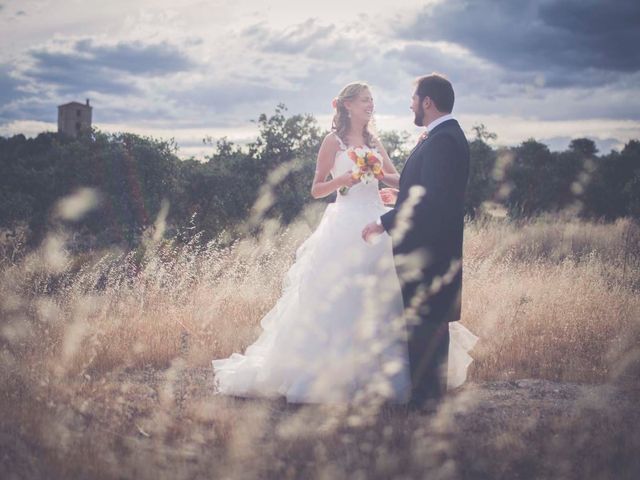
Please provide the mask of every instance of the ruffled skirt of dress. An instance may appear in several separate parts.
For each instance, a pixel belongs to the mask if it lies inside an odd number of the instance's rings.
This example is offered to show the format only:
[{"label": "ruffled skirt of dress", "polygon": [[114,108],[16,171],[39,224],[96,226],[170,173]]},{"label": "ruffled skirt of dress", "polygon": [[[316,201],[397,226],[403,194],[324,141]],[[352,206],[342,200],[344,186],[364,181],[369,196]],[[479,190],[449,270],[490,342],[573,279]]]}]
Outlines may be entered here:
[{"label": "ruffled skirt of dress", "polygon": [[[244,353],[213,361],[217,393],[226,395],[258,397],[284,396],[290,402],[315,403],[347,403],[373,397],[404,404],[408,399],[410,388],[405,326],[402,317],[402,299],[393,261],[390,237],[383,233],[373,245],[364,243],[361,238],[362,227],[385,212],[386,208],[377,202],[350,201],[347,196],[328,206],[318,227],[296,252],[296,260],[287,273],[282,294],[274,307],[261,321],[262,334]],[[450,324],[450,345],[448,371],[448,385],[451,389],[465,382],[467,369],[472,360],[468,353],[478,338],[457,321]]]}]

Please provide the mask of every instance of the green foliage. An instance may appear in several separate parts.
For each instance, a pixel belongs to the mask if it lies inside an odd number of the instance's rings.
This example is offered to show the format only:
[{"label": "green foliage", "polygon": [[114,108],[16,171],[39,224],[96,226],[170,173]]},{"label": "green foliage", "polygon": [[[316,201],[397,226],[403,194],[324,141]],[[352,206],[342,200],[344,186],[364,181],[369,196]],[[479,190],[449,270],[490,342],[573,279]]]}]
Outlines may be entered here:
[{"label": "green foliage", "polygon": [[[252,215],[252,208],[260,196],[265,194],[265,185],[269,185],[274,200],[262,214],[264,218],[277,218],[286,224],[294,219],[311,199],[309,193],[315,168],[315,160],[323,135],[313,117],[309,115],[294,115],[287,118],[285,105],[278,105],[273,116],[261,115],[258,120],[259,137],[245,149],[224,138],[217,141],[215,153],[208,157],[206,164],[193,160],[182,162],[182,194],[187,206],[186,218],[194,214],[194,231],[203,231],[205,239],[214,236],[224,229],[231,230],[240,222],[247,220]],[[271,184],[267,181],[274,172],[282,172],[281,178]]]},{"label": "green foliage", "polygon": [[554,180],[550,175],[553,168],[553,157],[547,146],[530,138],[514,149],[514,162],[509,175],[512,187],[508,200],[509,207],[512,215],[528,217],[548,210],[552,201],[550,195],[554,190]]},{"label": "green foliage", "polygon": [[175,153],[175,143],[156,140],[126,133],[110,135],[95,130],[74,140],[54,133],[44,133],[33,139],[16,136],[0,143],[0,198],[4,199],[0,213],[0,225],[8,229],[21,222],[27,222],[33,234],[31,244],[41,241],[47,230],[52,208],[56,201],[82,187],[92,187],[101,194],[101,207],[80,221],[76,228],[92,234],[98,244],[125,242],[131,245],[136,243],[142,230],[151,222],[158,211],[163,198],[176,199],[179,166],[180,162]]},{"label": "green foliage", "polygon": [[482,123],[475,125],[471,128],[475,133],[476,137],[475,140],[479,140],[485,142],[496,140],[498,135],[493,132],[490,132],[486,126]]},{"label": "green foliage", "polygon": [[[546,146],[532,139],[524,142],[520,146],[510,149],[513,161],[507,169],[506,179],[497,188],[506,185],[509,193],[504,203],[512,217],[529,217],[548,212],[569,211],[584,218],[598,218],[609,220],[627,216],[640,218],[637,206],[639,197],[636,178],[640,173],[640,142],[634,140],[628,143],[621,152],[613,151],[607,155],[597,156],[597,150],[592,140],[583,138],[573,140],[565,152],[550,152]],[[476,161],[472,154],[472,162]]]},{"label": "green foliage", "polygon": [[589,216],[600,217],[610,220],[623,216],[634,216],[639,219],[638,204],[640,195],[637,178],[640,174],[640,142],[632,139],[621,152],[613,152],[605,156],[596,159],[595,167],[592,180],[588,187],[585,195],[586,199],[585,203]]},{"label": "green foliage", "polygon": [[287,224],[299,214],[305,204],[310,201],[309,193],[315,169],[315,161],[323,135],[314,117],[310,115],[294,115],[290,117],[285,117],[286,107],[282,104],[277,107],[274,115],[268,117],[264,114],[260,115],[258,122],[260,135],[256,141],[249,145],[249,156],[254,159],[253,180],[256,187],[253,191],[257,192],[271,174],[280,168],[285,169],[278,181],[273,184],[272,189],[275,200],[272,206],[266,213],[269,217],[277,217]]},{"label": "green foliage", "polygon": [[[74,225],[83,240],[76,248],[89,248],[117,243],[131,247],[139,244],[142,232],[154,222],[164,200],[169,201],[168,234],[187,240],[197,231],[205,241],[226,230],[235,235],[237,226],[252,218],[254,229],[264,218],[275,218],[286,224],[296,217],[312,199],[309,195],[318,149],[325,134],[311,115],[288,115],[285,106],[280,104],[272,115],[261,114],[257,121],[259,136],[244,148],[224,138],[216,140],[215,151],[204,161],[178,159],[176,143],[126,133],[108,134],[95,130],[75,139],[52,133],[43,133],[30,140],[21,135],[0,139],[0,228],[12,230],[26,225],[32,244],[40,242],[51,226],[52,208],[59,199],[82,187],[91,187],[100,193],[101,205]],[[569,209],[584,217],[614,219],[623,216],[640,217],[640,141],[630,141],[622,151],[599,156],[593,140],[575,138],[564,152],[550,152],[546,145],[531,139],[516,147],[497,150],[488,144],[497,137],[481,124],[473,127],[476,137],[470,142],[471,160],[466,212],[471,217],[481,214],[487,202],[500,202],[512,217],[526,217]],[[400,172],[409,153],[408,132],[387,131],[379,135],[393,162]]]},{"label": "green foliage", "polygon": [[380,133],[379,137],[392,162],[398,171],[402,170],[404,163],[409,155],[410,151],[407,147],[407,143],[410,135],[405,131],[400,132],[394,131],[388,131]]},{"label": "green foliage", "polygon": [[496,160],[496,152],[480,137],[469,143],[471,157],[469,179],[466,197],[465,214],[471,217],[475,217],[484,202],[492,197],[496,189],[496,181],[493,174]]}]

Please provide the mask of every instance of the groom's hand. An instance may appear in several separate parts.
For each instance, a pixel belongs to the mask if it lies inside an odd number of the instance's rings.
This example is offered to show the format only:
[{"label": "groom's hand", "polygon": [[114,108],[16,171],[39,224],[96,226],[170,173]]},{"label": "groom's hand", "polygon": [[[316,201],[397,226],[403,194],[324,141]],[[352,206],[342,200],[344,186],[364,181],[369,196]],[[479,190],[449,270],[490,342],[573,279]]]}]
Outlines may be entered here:
[{"label": "groom's hand", "polygon": [[369,243],[369,238],[373,235],[379,235],[384,232],[384,228],[382,225],[378,225],[375,221],[366,225],[362,231],[362,237],[365,242]]}]

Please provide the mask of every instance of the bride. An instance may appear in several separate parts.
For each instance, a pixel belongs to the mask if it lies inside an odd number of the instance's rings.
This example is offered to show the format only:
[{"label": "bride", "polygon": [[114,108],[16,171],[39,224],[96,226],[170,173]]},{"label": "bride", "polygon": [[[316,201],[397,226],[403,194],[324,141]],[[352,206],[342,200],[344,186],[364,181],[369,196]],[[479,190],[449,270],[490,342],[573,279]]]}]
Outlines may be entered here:
[{"label": "bride", "polygon": [[[370,131],[374,103],[369,87],[363,83],[352,83],[344,87],[333,103],[335,111],[331,133],[326,136],[320,148],[311,193],[314,198],[321,198],[337,191],[337,201],[328,205],[317,228],[296,252],[296,260],[287,273],[282,294],[274,307],[261,321],[262,334],[243,354],[234,353],[229,358],[213,360],[217,393],[225,395],[271,397],[284,396],[288,402],[311,403],[349,403],[375,398],[395,403],[407,403],[410,392],[408,358],[401,292],[393,262],[391,238],[385,234],[377,238],[377,243],[364,243],[361,237],[362,228],[373,218],[377,218],[388,210],[381,199],[377,178],[356,179],[353,158],[373,153],[380,162],[382,173],[376,174],[390,187],[398,187],[399,176],[380,141]],[[465,382],[467,368],[473,359],[467,354],[478,338],[458,322],[451,322],[447,383],[451,389]]]}]

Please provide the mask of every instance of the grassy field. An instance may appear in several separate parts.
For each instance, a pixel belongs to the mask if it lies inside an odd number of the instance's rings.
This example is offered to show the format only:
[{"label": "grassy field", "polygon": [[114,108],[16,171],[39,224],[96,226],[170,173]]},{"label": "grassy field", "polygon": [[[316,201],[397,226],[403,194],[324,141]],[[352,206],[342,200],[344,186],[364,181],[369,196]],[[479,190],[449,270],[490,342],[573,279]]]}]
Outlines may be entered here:
[{"label": "grassy field", "polygon": [[430,416],[386,408],[374,411],[361,407],[293,407],[277,401],[244,401],[214,397],[210,361],[242,350],[260,334],[259,320],[274,304],[297,247],[311,230],[304,220],[283,231],[274,226],[260,239],[222,247],[219,243],[176,245],[148,236],[144,249],[127,254],[115,251],[75,258],[66,253],[64,232],[52,234],[41,248],[16,262],[5,261],[0,280],[2,416],[0,438],[2,478],[190,478],[638,478],[640,427],[637,405],[640,395],[640,226],[627,219],[608,225],[554,217],[517,223],[503,220],[474,221],[466,228],[462,322],[480,337],[466,384],[450,394],[438,413]]}]

